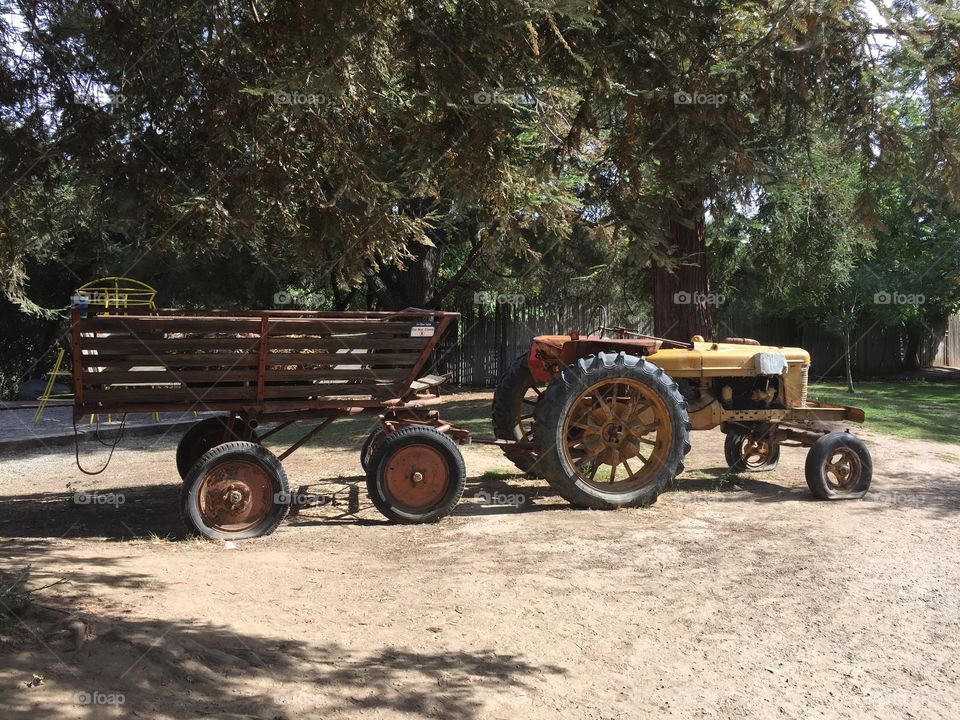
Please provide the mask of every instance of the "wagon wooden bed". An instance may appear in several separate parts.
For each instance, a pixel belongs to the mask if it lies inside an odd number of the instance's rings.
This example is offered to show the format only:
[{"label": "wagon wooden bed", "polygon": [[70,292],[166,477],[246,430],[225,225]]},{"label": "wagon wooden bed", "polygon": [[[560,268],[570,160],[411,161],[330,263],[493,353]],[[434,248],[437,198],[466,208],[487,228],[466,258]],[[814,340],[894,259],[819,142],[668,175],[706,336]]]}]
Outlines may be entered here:
[{"label": "wagon wooden bed", "polygon": [[[338,418],[363,413],[379,413],[380,421],[360,450],[371,500],[386,517],[399,522],[431,522],[448,514],[461,497],[465,481],[464,463],[456,443],[469,441],[468,433],[442,420],[427,406],[440,402],[439,388],[450,376],[422,374],[442,338],[459,317],[457,313],[412,309],[399,312],[215,311],[154,310],[147,314],[106,307],[73,307],[71,321],[74,418],[108,413],[214,411],[221,414],[201,420],[184,435],[177,448],[177,466],[183,480],[180,512],[188,529],[211,539],[248,538],[271,533],[299,499],[290,489],[281,461]],[[264,439],[298,421],[316,420],[316,424],[286,450],[275,455],[261,444]]]}]

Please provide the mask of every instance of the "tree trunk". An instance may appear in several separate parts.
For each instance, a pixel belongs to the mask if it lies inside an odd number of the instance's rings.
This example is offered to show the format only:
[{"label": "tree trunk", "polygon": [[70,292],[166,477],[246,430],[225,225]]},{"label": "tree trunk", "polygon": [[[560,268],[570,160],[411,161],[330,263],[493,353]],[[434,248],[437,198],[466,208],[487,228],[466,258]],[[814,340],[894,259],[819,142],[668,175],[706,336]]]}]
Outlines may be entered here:
[{"label": "tree trunk", "polygon": [[405,258],[403,271],[391,267],[378,273],[370,271],[366,274],[368,286],[376,298],[379,310],[395,311],[413,307],[426,309],[432,300],[437,273],[439,269],[442,252],[439,248],[419,245],[412,249],[413,258]]},{"label": "tree trunk", "polygon": [[904,369],[911,371],[915,371],[920,369],[921,365],[920,351],[923,334],[921,329],[912,326],[907,328],[907,339],[904,360]]},{"label": "tree trunk", "polygon": [[709,293],[708,270],[705,243],[705,222],[703,200],[687,202],[670,224],[670,234],[668,241],[672,255],[681,263],[671,271],[656,264],[652,268],[652,286],[654,305],[654,334],[661,337],[684,341],[689,341],[693,335],[700,335],[708,339],[714,339],[715,335],[713,311],[717,298]]},{"label": "tree trunk", "polygon": [[[379,272],[369,270],[365,273],[369,289],[375,296],[380,310],[402,310],[409,307],[427,308],[433,297],[446,239],[442,230],[435,229],[426,233],[435,246],[416,243],[408,248],[413,258],[405,258],[403,270],[392,267],[381,268]],[[435,206],[435,200],[428,198],[418,198],[405,200],[401,205],[403,211],[415,217],[425,217]]]},{"label": "tree trunk", "polygon": [[847,385],[847,389],[849,393],[854,394],[855,392],[852,375],[851,347],[850,340],[850,333],[849,329],[845,329],[843,333],[843,347],[845,362],[845,370]]}]

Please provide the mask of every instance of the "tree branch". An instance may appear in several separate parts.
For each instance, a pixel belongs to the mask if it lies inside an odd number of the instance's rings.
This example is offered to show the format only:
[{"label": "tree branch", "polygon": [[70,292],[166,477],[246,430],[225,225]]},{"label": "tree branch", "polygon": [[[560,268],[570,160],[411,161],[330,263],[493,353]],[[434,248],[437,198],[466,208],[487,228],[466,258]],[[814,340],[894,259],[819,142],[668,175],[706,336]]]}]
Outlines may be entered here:
[{"label": "tree branch", "polygon": [[479,232],[464,262],[454,275],[445,283],[443,288],[437,293],[435,293],[428,306],[429,309],[438,309],[441,303],[458,284],[467,271],[472,267],[480,256],[483,248],[483,240]]}]

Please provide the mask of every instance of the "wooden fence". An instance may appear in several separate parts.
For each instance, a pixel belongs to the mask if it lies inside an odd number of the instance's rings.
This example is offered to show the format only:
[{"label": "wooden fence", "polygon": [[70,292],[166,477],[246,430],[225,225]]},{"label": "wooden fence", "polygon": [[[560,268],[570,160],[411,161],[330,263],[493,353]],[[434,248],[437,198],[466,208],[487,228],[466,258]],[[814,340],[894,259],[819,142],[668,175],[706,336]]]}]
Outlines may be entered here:
[{"label": "wooden fence", "polygon": [[477,387],[492,387],[512,360],[529,349],[531,339],[538,335],[566,333],[573,329],[588,331],[597,327],[598,321],[591,317],[594,311],[575,305],[547,308],[512,302],[504,302],[495,305],[492,311],[482,305],[470,305],[460,308],[461,317],[456,334],[452,333],[446,338],[439,351],[438,366],[442,372],[452,372],[458,384]]},{"label": "wooden fence", "polygon": [[[546,308],[531,302],[519,303],[509,297],[491,307],[473,304],[460,307],[461,319],[456,333],[451,333],[439,349],[437,366],[441,372],[452,372],[457,384],[474,387],[493,387],[502,373],[513,359],[528,349],[530,341],[536,335],[566,333],[575,328],[585,333],[596,328],[599,320],[594,309],[575,304]],[[799,325],[787,319],[752,316],[741,308],[723,306],[717,310],[717,337],[753,337],[765,344],[804,347],[813,357],[811,371],[812,377],[836,377],[845,373],[842,340],[816,325]],[[863,320],[851,335],[852,347],[851,359],[854,376],[863,377],[901,371],[906,339],[903,333]],[[960,366],[960,315],[955,315],[941,328],[929,329],[921,346],[922,366]],[[630,329],[640,332],[652,333],[652,320],[645,318],[633,318]]]},{"label": "wooden fence", "polygon": [[934,350],[923,360],[929,360],[929,364],[936,366],[955,367],[960,368],[960,314],[955,314],[948,319],[943,335],[936,344]]}]

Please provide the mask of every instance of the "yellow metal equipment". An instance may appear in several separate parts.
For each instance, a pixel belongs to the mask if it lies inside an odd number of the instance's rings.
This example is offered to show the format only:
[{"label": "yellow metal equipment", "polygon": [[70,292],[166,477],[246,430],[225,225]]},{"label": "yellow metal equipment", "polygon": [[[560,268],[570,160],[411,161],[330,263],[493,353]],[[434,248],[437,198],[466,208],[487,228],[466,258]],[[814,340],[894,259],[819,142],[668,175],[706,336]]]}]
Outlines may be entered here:
[{"label": "yellow metal equipment", "polygon": [[[75,304],[87,304],[91,306],[107,308],[142,308],[155,309],[156,289],[145,283],[128,277],[108,276],[87,283],[77,288],[73,300]],[[47,383],[44,390],[39,397],[34,422],[38,423],[50,399],[64,399],[74,397],[72,392],[53,393],[53,389],[58,378],[71,378],[71,373],[64,368],[65,349],[60,345],[54,367],[47,375]],[[158,413],[154,413],[155,418],[159,419]],[[91,415],[91,423],[95,419]]]}]

